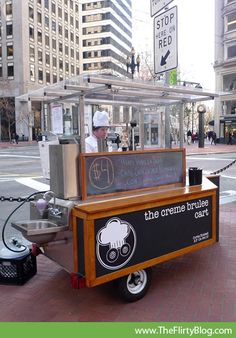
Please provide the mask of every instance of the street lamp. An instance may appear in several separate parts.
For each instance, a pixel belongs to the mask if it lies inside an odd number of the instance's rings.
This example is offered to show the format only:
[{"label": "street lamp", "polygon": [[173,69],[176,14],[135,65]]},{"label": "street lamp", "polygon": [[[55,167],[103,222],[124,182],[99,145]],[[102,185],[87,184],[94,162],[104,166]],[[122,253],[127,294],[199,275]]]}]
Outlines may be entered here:
[{"label": "street lamp", "polygon": [[192,135],[194,131],[194,108],[195,104],[196,103],[192,102],[192,122],[191,120],[192,124],[192,128],[191,126],[192,131]]},{"label": "street lamp", "polygon": [[132,120],[131,122],[130,120],[130,124],[132,132],[132,150],[135,150],[135,142],[134,133],[134,129],[137,125],[137,124],[136,120]]},{"label": "street lamp", "polygon": [[205,105],[201,104],[197,106],[197,111],[199,114],[199,143],[198,147],[200,148],[204,148],[204,114],[206,113],[206,109]]},{"label": "street lamp", "polygon": [[[200,83],[198,82],[187,81],[183,80],[182,82],[181,80],[177,82],[183,85],[181,86],[194,88],[198,89],[202,89],[202,87]],[[192,133],[193,135],[194,129],[194,108],[195,104],[196,103],[192,102],[192,118],[191,122],[192,126],[191,125]]]},{"label": "street lamp", "polygon": [[140,63],[140,56],[138,55],[135,61],[135,51],[133,46],[131,49],[130,55],[127,56],[126,63],[127,69],[127,73],[129,73],[129,68],[130,68],[132,76],[132,80],[134,77],[134,73],[137,66],[137,70],[139,73]]}]

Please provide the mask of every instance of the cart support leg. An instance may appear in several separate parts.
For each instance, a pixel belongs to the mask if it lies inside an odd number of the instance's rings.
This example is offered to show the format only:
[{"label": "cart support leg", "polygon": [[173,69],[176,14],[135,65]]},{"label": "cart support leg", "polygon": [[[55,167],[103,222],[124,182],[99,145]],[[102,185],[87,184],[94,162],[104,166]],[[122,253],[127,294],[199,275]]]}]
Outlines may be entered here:
[{"label": "cart support leg", "polygon": [[76,273],[71,273],[70,275],[71,281],[71,285],[73,289],[80,289],[85,287],[86,286],[86,282],[85,278],[80,276]]}]

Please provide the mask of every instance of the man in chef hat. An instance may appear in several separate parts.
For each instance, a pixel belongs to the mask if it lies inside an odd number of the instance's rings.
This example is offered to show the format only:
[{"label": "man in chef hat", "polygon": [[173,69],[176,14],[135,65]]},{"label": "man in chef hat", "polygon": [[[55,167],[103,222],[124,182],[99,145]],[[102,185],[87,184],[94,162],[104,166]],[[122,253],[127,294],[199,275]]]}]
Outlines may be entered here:
[{"label": "man in chef hat", "polygon": [[98,140],[101,139],[105,139],[107,135],[107,131],[109,126],[109,117],[107,112],[105,111],[96,111],[93,117],[93,130],[92,135],[91,135],[85,139],[85,151],[88,152],[98,152]]}]

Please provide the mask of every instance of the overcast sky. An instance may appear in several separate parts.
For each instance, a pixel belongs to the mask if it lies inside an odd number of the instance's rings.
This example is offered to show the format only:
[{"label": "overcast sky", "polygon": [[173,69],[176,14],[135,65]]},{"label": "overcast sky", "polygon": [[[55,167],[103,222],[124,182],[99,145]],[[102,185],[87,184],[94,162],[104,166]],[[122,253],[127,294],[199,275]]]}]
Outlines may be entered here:
[{"label": "overcast sky", "polygon": [[[178,62],[181,75],[181,80],[200,82],[204,88],[214,89],[214,72],[213,68],[214,56],[214,0],[175,0],[168,5],[171,7],[177,5],[178,11]],[[153,54],[153,19],[150,15],[150,0],[132,0],[133,6],[133,44],[138,54],[145,51]]]}]

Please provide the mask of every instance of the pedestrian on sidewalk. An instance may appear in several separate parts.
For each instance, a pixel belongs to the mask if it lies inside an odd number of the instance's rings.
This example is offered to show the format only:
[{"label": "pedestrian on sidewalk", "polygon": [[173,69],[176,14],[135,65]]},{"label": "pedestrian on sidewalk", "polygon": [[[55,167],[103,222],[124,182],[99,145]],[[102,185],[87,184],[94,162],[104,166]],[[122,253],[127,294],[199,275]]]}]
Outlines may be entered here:
[{"label": "pedestrian on sidewalk", "polygon": [[16,142],[16,135],[13,131],[11,138],[11,141],[14,145]]},{"label": "pedestrian on sidewalk", "polygon": [[19,138],[19,136],[16,132],[15,137],[16,144],[18,144]]},{"label": "pedestrian on sidewalk", "polygon": [[192,141],[192,132],[189,130],[188,129],[187,136],[187,141],[188,145],[190,145]]},{"label": "pedestrian on sidewalk", "polygon": [[217,137],[215,132],[214,131],[212,132],[211,145],[214,143],[216,146],[216,141]]},{"label": "pedestrian on sidewalk", "polygon": [[232,139],[233,135],[231,131],[229,131],[229,138],[227,144],[227,145],[231,144],[230,145],[234,144],[232,142]]}]

